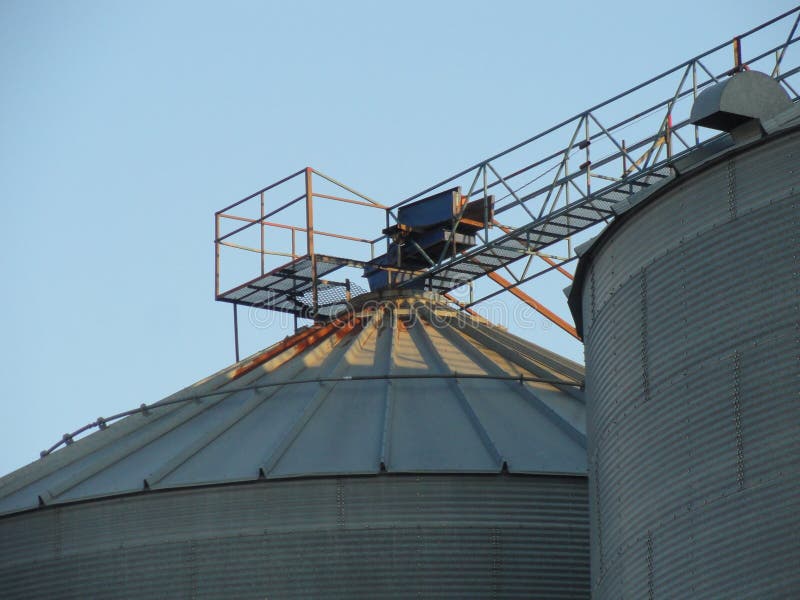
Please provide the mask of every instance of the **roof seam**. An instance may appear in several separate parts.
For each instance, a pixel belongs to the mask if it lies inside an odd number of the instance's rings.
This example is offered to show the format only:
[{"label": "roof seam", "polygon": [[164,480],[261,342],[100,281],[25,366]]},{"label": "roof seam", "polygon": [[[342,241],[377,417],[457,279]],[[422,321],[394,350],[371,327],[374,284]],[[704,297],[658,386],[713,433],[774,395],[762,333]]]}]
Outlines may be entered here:
[{"label": "roof seam", "polygon": [[[383,424],[381,434],[379,467],[383,472],[389,469],[389,455],[391,448],[391,431],[393,419],[394,403],[394,388],[392,384],[391,379],[387,379],[384,394],[384,407]],[[396,360],[396,342],[397,328],[390,325],[382,327],[381,331],[388,337],[388,346],[386,372],[389,377],[393,375],[395,370]],[[396,314],[393,312],[389,314],[388,319],[396,319]]]},{"label": "roof seam", "polygon": [[[333,383],[323,384],[323,388],[317,392],[300,417],[285,434],[281,441],[268,459],[262,463],[260,469],[266,477],[271,473],[328,397],[337,384]],[[327,374],[334,376],[349,364],[348,359],[356,352],[362,349],[364,342],[374,334],[381,319],[380,314],[372,317],[367,325],[363,327],[356,338],[331,367]],[[356,317],[354,321],[361,324],[361,318]]]},{"label": "roof seam", "polygon": [[[549,369],[537,363],[528,352],[525,352],[516,345],[510,346],[499,340],[493,340],[481,325],[473,325],[458,314],[455,319],[457,329],[478,342],[503,355],[517,365],[545,379],[554,372],[558,373],[557,369]],[[564,384],[555,383],[555,387],[584,403],[582,396],[576,392],[570,382],[564,382]],[[497,350],[497,346],[502,343],[507,349],[507,354]],[[582,387],[583,382],[576,381],[574,385]]]},{"label": "roof seam", "polygon": [[[478,435],[487,451],[497,464],[498,469],[502,468],[505,461],[488,432],[483,426],[459,383],[457,378],[452,378],[448,383],[472,426]],[[439,351],[433,343],[427,330],[422,320],[418,319],[409,330],[412,335],[416,334],[426,347],[436,363],[438,370],[442,373],[447,372],[446,364]],[[418,314],[423,314],[415,304]],[[431,322],[427,320],[428,326],[433,326]]]},{"label": "roof seam", "polygon": [[[73,477],[60,483],[47,491],[51,498],[56,499],[61,495],[93,477],[103,470],[123,460],[135,452],[147,446],[201,414],[216,406],[240,390],[234,389],[225,391],[223,396],[204,405],[200,396],[190,396],[187,400],[196,400],[199,404],[188,411],[175,422],[164,427],[151,430],[150,434],[137,441],[131,448],[118,449],[110,453],[106,460],[100,461],[81,470]],[[301,352],[307,347],[303,344],[309,336],[304,336],[297,341],[299,349],[292,355],[284,358],[282,351],[264,362],[259,362],[241,375],[246,375],[257,367],[263,364],[270,364],[273,359],[281,358],[278,366],[283,364]],[[321,330],[308,330],[325,336],[310,340],[311,344],[328,338],[333,328]],[[186,404],[161,416],[157,420],[161,420],[170,415],[174,415],[180,410],[186,408]],[[241,376],[235,375],[216,387],[215,391]],[[149,423],[144,423],[124,436],[131,435]],[[152,407],[157,407],[159,403],[155,403]],[[157,425],[151,422],[151,428]]]},{"label": "roof seam", "polygon": [[[552,408],[527,386],[513,383],[509,380],[505,380],[507,386],[513,388],[514,392],[521,396],[535,407],[541,413],[556,425],[560,429],[584,448],[586,447],[586,439],[585,435],[573,426],[556,411]],[[491,374],[497,375],[501,371],[499,367],[478,351],[474,353],[483,364],[483,368]],[[523,379],[520,384],[525,380]]]}]

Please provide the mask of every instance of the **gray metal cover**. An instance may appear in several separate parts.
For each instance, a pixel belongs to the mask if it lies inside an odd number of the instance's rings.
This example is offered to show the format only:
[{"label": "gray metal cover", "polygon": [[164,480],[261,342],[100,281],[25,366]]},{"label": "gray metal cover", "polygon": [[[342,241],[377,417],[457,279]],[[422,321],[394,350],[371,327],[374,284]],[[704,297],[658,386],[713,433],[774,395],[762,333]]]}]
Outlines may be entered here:
[{"label": "gray metal cover", "polygon": [[[428,296],[375,294],[339,323],[314,326],[151,407],[80,440],[0,480],[0,580],[0,597],[82,597],[104,593],[114,597],[169,596],[305,597],[402,596],[418,593],[435,596],[588,597],[588,517],[584,423],[581,367],[482,321],[462,316]],[[532,380],[558,380],[563,386]]]},{"label": "gray metal cover", "polygon": [[755,143],[738,146],[682,176],[613,223],[582,260],[572,298],[579,294],[586,356],[593,598],[784,598],[800,596],[800,401],[800,344],[798,312],[800,258],[800,134],[796,129],[779,131]]},{"label": "gray metal cover", "polygon": [[694,124],[730,132],[739,125],[751,119],[766,120],[791,107],[792,103],[788,94],[778,81],[764,73],[746,70],[735,74],[700,93],[692,107],[690,121]]}]

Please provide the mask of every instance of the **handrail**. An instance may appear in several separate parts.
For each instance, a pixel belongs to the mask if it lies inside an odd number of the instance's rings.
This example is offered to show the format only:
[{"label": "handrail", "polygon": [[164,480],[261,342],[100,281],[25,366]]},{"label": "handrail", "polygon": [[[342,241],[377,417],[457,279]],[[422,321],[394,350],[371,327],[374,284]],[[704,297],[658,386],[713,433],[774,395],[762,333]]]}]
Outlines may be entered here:
[{"label": "handrail", "polygon": [[[369,244],[370,261],[382,241],[390,251],[390,237],[385,234],[370,240],[346,232],[322,232],[313,226],[313,199],[318,198],[385,210],[385,230],[398,221],[398,208],[432,193],[459,185],[469,199],[494,193],[494,215],[506,214],[506,221],[516,223],[512,231],[497,232],[488,223],[474,234],[479,245],[465,251],[457,251],[456,244],[443,244],[420,273],[408,273],[393,285],[429,288],[445,292],[502,267],[512,275],[510,289],[573,261],[573,236],[590,234],[590,229],[612,220],[614,204],[670,174],[674,160],[722,135],[696,126],[690,119],[691,99],[726,77],[749,68],[770,72],[795,101],[799,95],[790,79],[800,71],[796,63],[786,64],[786,49],[799,41],[800,5],[744,32],[542,131],[392,205],[383,204],[308,166],[216,213],[217,299],[244,304],[265,297],[262,293],[242,301],[243,295],[219,296],[219,248],[226,245],[261,254],[261,275],[242,285],[262,291],[276,290],[286,299],[285,283],[303,279],[292,268],[311,273],[311,286],[292,287],[293,297],[317,306],[315,237],[324,235],[359,244],[357,252],[365,254],[363,244]],[[278,187],[305,173],[305,192],[277,208],[265,205],[265,192],[269,191],[271,205]],[[565,241],[564,259],[529,277],[528,269],[534,254]],[[271,226],[292,231],[291,253],[266,248],[265,233]],[[303,225],[267,220],[305,199],[306,221]],[[265,254],[309,259],[285,270],[265,271]],[[226,242],[254,225],[261,229],[260,249],[253,243],[239,245]],[[229,214],[231,210],[260,197],[261,209],[258,217]],[[247,224],[221,235],[219,222],[224,219],[242,220]],[[313,189],[313,178],[324,179],[323,186],[336,186],[349,194]],[[512,263],[527,256],[521,276],[511,272]],[[337,253],[340,261],[355,260],[357,254]],[[452,227],[457,227],[464,215],[455,215]],[[722,53],[733,44],[733,59]],[[481,302],[497,294],[489,294],[470,303]],[[295,233],[304,234],[296,245]],[[774,26],[768,33],[752,36]]]},{"label": "handrail", "polygon": [[[605,107],[650,85],[694,64],[728,46],[731,41],[726,41],[653,77],[587,109],[535,135],[489,157],[473,165],[394,204],[389,207],[393,210],[425,195],[432,191],[451,183],[486,164],[505,156],[546,136],[582,118],[586,115]],[[796,7],[734,38],[741,40],[778,22],[795,13],[800,13],[800,7]],[[786,42],[758,55],[749,62],[753,62],[762,59],[772,53],[793,43],[798,38],[792,38],[791,33]],[[717,78],[709,73],[712,79]]]}]

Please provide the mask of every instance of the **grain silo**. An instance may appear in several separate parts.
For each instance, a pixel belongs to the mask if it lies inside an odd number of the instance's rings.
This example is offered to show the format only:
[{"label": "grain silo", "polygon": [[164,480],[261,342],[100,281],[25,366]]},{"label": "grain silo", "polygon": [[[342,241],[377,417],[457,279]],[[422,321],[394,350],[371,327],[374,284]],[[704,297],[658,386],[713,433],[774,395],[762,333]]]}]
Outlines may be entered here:
[{"label": "grain silo", "polygon": [[355,299],[353,310],[332,321],[314,325],[202,381],[114,423],[97,420],[98,430],[0,480],[0,594],[3,598],[284,597],[588,597],[588,514],[581,367],[488,323],[447,308],[435,294],[383,291]]},{"label": "grain silo", "polygon": [[[780,86],[795,94],[800,67],[786,60],[800,25],[799,7],[733,39],[734,69],[711,73],[716,47],[393,205],[385,205],[307,166],[215,213],[215,296],[233,307],[236,364],[159,402],[95,421],[45,451],[40,460],[0,480],[0,597],[20,597],[514,597],[615,598],[797,597],[800,593],[798,516],[798,230],[800,111]],[[474,305],[509,292],[567,333],[586,342],[589,435],[584,427],[583,368],[471,314]],[[239,362],[238,308],[270,310],[315,322],[270,348]],[[314,202],[336,202],[378,213],[381,234],[321,229]],[[575,326],[519,288],[552,273],[575,280],[569,298]],[[779,45],[756,46],[751,62],[743,61],[741,43],[789,21]],[[221,285],[223,254],[235,250],[256,259],[227,283]],[[576,273],[573,239],[611,224],[584,250]],[[327,207],[337,223],[369,225]],[[355,285],[351,272],[361,270],[372,292]],[[774,56],[767,75],[747,70]],[[485,277],[500,289],[474,289],[473,282]],[[341,253],[334,242],[354,242],[360,250]],[[700,126],[721,129],[724,135],[700,135]],[[697,97],[690,120],[680,111]],[[668,84],[669,97],[652,103]],[[468,301],[451,295],[467,288]]]},{"label": "grain silo", "polygon": [[593,592],[594,598],[740,598],[797,597],[800,592],[800,517],[797,500],[799,488],[800,392],[798,313],[800,258],[800,105],[792,103],[779,83],[764,74],[743,70],[702,92],[692,106],[692,122],[727,132],[672,163],[672,175],[615,208],[618,217],[583,254],[569,301],[585,343]]}]

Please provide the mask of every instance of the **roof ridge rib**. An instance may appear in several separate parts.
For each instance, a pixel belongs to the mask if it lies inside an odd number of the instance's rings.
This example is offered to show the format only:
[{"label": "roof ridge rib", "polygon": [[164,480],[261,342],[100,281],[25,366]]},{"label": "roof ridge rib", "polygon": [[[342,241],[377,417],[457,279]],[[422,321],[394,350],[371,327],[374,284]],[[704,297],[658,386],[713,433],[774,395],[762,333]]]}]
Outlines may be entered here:
[{"label": "roof ridge rib", "polygon": [[389,314],[383,318],[390,320],[388,325],[383,323],[381,329],[382,335],[388,336],[388,347],[385,371],[388,377],[385,384],[384,399],[384,410],[380,446],[379,470],[384,471],[389,470],[389,455],[391,448],[391,431],[394,408],[394,389],[391,378],[395,371],[397,346],[396,339],[398,332],[397,328],[392,325],[392,321],[397,318],[396,312],[389,313],[389,309],[384,307],[384,311]]},{"label": "roof ridge rib", "polygon": [[[539,356],[539,361],[554,371],[561,371],[566,373],[570,377],[577,380],[583,378],[583,371],[581,367],[572,361],[530,341],[523,338],[519,338],[510,333],[499,328],[495,327],[493,333],[504,340],[515,348],[521,351],[528,356],[535,355]],[[484,323],[478,323],[475,327],[482,328],[487,328],[492,326]],[[460,318],[467,318],[459,314]]]},{"label": "roof ridge rib", "polygon": [[[584,448],[586,448],[586,436],[571,424],[545,402],[527,386],[510,380],[504,380],[506,385],[531,404],[541,413],[566,434]],[[472,359],[490,374],[501,375],[503,371],[488,358],[469,344],[469,349]],[[442,329],[444,336],[456,336],[455,332],[446,327]],[[451,317],[442,317],[448,320],[450,325]],[[424,315],[427,319],[430,315]]]},{"label": "roof ridge rib", "polygon": [[[152,443],[201,414],[216,406],[241,390],[234,390],[204,405],[203,398],[197,398],[197,403],[193,405],[181,405],[176,409],[158,417],[159,420],[171,415],[175,415],[183,408],[189,407],[185,414],[181,415],[175,423],[169,423],[165,426],[158,427],[158,422],[143,422],[140,427],[150,424],[152,428],[149,435],[145,436],[130,447],[120,448],[113,451],[103,460],[99,460],[78,472],[74,477],[70,478],[47,490],[48,499],[56,499],[64,493],[86,481],[98,473],[123,460],[131,454]],[[297,351],[290,353],[286,353],[291,347],[271,356],[268,360],[260,362],[242,374],[251,373],[257,366],[269,364],[275,368],[281,366],[299,354],[309,346],[301,342],[308,342],[312,345],[317,344],[312,352],[320,352],[325,346],[321,342],[329,339],[331,334],[341,334],[334,328],[326,328],[314,332],[325,336],[321,338],[311,336],[304,336],[297,340]],[[235,375],[215,388],[220,389],[230,382],[238,380],[241,375]],[[151,483],[148,479],[144,477],[143,482],[145,489]],[[136,428],[125,435],[129,435],[140,428]],[[159,403],[155,403],[151,408],[157,408]],[[312,337],[311,341],[306,339]]]},{"label": "roof ridge rib", "polygon": [[[185,448],[160,468],[152,472],[144,478],[144,487],[153,487],[197,453],[247,416],[280,391],[287,385],[278,385],[272,388],[262,388],[268,390],[262,398],[258,396],[258,388],[252,388],[253,397],[249,399],[242,408],[198,440]],[[321,341],[310,353],[315,355],[326,352],[337,344],[343,335],[332,327],[328,332],[334,334],[332,339],[328,335],[321,340],[311,340],[312,345],[315,341]],[[282,360],[278,366],[282,366],[300,354],[308,347],[304,344],[285,348],[275,358],[282,355]],[[297,364],[287,367],[290,371],[283,376],[288,381],[296,376],[305,369],[305,364],[299,360]],[[255,381],[273,374],[269,372],[258,377]],[[305,341],[303,337],[298,342]],[[327,340],[328,344],[321,343]]]},{"label": "roof ridge rib", "polygon": [[[267,478],[271,473],[311,419],[331,393],[337,383],[322,383],[322,388],[317,392],[299,418],[285,434],[275,449],[259,468],[259,473]],[[364,344],[375,332],[382,319],[381,313],[377,313],[362,329],[347,349],[326,372],[324,376],[335,377],[348,366],[347,358],[351,357],[353,353],[362,349]],[[360,322],[360,318],[354,319]]]},{"label": "roof ridge rib", "polygon": [[[490,455],[496,463],[499,470],[503,468],[505,461],[488,432],[483,426],[457,379],[457,378],[447,380],[448,385],[458,400],[464,412]],[[412,326],[408,328],[410,335],[415,336],[421,341],[435,361],[437,370],[442,374],[446,374],[448,370],[445,362],[432,340],[422,321],[418,318]],[[421,316],[425,309],[424,305],[415,303],[413,306],[416,313]],[[431,320],[426,320],[429,326],[433,327]]]},{"label": "roof ridge rib", "polygon": [[[456,328],[463,333],[476,341],[503,356],[507,359],[542,378],[552,375],[554,371],[560,375],[555,369],[550,370],[543,366],[536,363],[534,358],[523,352],[517,347],[508,347],[505,353],[498,349],[499,341],[491,338],[481,325],[472,325],[467,318],[457,315],[454,319]],[[583,382],[578,379],[572,382],[565,381],[563,385],[554,384],[559,390],[584,403],[583,393],[573,388],[576,383],[583,387]],[[496,330],[492,329],[492,333],[496,333]]]},{"label": "roof ridge rib", "polygon": [[[1,486],[5,495],[17,492],[90,455],[116,443],[140,429],[177,412],[188,404],[177,404],[177,400],[184,399],[188,402],[197,399],[204,398],[203,394],[209,390],[217,391],[246,373],[236,374],[237,365],[269,355],[266,360],[260,360],[248,372],[257,366],[269,364],[275,369],[289,360],[299,353],[287,354],[286,341],[294,340],[294,347],[312,345],[326,337],[334,327],[312,328],[279,342],[241,362],[225,368],[146,407],[148,410],[153,409],[172,408],[150,419],[138,422],[132,419],[127,419],[114,427],[109,426],[104,432],[103,439],[90,436],[80,440],[63,452],[72,456],[65,456],[60,453],[49,458],[51,465],[50,470],[29,470],[35,477],[26,476],[26,472],[20,473]],[[207,407],[197,410],[197,414],[223,400],[226,396],[222,396]],[[48,492],[47,497],[54,499],[63,492],[70,490],[73,485],[60,491],[54,497]],[[112,465],[125,457],[124,453],[121,457],[105,466]],[[186,420],[193,418],[195,414],[190,413]],[[65,480],[57,490],[67,483]],[[137,450],[143,446],[138,446],[131,451]],[[316,334],[323,334],[322,339]],[[281,352],[274,352],[279,347]]]}]

